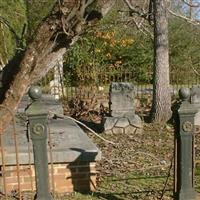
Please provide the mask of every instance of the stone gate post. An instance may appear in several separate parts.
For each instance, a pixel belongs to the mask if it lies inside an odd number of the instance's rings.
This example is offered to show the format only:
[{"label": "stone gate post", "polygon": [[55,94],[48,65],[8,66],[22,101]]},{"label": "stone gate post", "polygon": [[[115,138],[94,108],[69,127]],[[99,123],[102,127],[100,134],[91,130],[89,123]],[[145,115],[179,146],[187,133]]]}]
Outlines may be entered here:
[{"label": "stone gate post", "polygon": [[193,104],[191,101],[191,93],[189,88],[182,88],[179,92],[179,94],[182,100],[182,102],[178,111],[179,119],[178,121],[179,125],[177,136],[177,153],[176,157],[177,163],[177,175],[176,179],[177,181],[176,186],[177,190],[176,195],[176,199],[181,200],[196,200],[197,198],[197,193],[194,188],[193,181],[194,176],[193,178],[194,172],[193,174],[194,166],[194,151],[193,153],[194,146],[193,146],[195,126],[194,125],[195,114],[197,113],[199,109],[199,105],[197,104]]},{"label": "stone gate post", "polygon": [[33,150],[34,160],[35,170],[36,190],[36,194],[35,199],[38,200],[52,200],[51,193],[50,195],[49,188],[49,178],[48,167],[47,146],[47,112],[44,108],[44,106],[40,100],[42,93],[40,88],[36,86],[32,86],[29,91],[29,95],[33,101],[29,106],[27,110],[26,111],[28,117],[29,123],[30,132],[30,136],[32,140],[33,146]]}]

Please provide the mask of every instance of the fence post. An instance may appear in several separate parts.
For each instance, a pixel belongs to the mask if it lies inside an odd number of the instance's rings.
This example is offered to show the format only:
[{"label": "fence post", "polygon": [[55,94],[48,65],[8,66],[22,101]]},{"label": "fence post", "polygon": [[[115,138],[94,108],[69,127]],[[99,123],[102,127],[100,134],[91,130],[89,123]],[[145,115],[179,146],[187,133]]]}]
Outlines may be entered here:
[{"label": "fence post", "polygon": [[177,191],[176,195],[176,199],[181,200],[195,200],[197,196],[197,194],[195,191],[193,183],[194,159],[194,153],[193,149],[194,149],[193,143],[194,139],[194,130],[195,132],[194,121],[195,115],[198,111],[199,105],[192,104],[190,101],[191,97],[190,90],[189,88],[182,88],[179,92],[180,97],[182,100],[182,102],[178,111],[179,119],[178,121],[179,125],[177,136],[177,167],[177,174],[176,181],[177,179],[176,185]]},{"label": "fence post", "polygon": [[44,108],[44,106],[40,99],[41,99],[42,94],[41,89],[37,86],[32,86],[29,90],[29,95],[33,102],[31,103],[26,111],[28,118],[29,122],[30,136],[32,140],[33,144],[33,150],[34,160],[35,170],[36,190],[36,194],[35,199],[38,200],[51,200],[53,199],[49,191],[49,178],[48,167],[47,146],[47,112]]}]

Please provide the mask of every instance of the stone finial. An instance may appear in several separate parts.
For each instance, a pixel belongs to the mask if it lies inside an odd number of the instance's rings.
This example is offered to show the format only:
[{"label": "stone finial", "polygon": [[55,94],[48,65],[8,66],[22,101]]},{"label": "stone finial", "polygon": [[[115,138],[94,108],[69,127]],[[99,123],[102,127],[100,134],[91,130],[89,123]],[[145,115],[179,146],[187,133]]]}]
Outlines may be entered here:
[{"label": "stone finial", "polygon": [[179,91],[179,96],[182,101],[185,101],[189,100],[189,99],[191,95],[190,89],[188,88],[181,88]]},{"label": "stone finial", "polygon": [[34,101],[35,101],[40,99],[42,95],[42,91],[40,87],[38,86],[31,86],[28,92],[30,98]]}]

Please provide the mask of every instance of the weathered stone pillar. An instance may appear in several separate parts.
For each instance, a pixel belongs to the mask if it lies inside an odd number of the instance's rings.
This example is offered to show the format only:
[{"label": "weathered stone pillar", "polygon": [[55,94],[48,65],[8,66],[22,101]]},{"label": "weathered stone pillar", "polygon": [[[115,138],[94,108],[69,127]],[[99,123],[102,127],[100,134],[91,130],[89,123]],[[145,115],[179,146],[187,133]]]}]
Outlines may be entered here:
[{"label": "weathered stone pillar", "polygon": [[191,103],[191,96],[190,89],[188,88],[182,88],[179,93],[181,98],[182,98],[182,102],[178,111],[179,119],[179,131],[177,137],[177,190],[176,199],[181,200],[194,200],[197,198],[197,194],[195,191],[193,183],[193,179],[194,161],[193,156],[194,158],[193,145],[194,133],[195,129],[194,124],[195,115],[198,111],[198,105],[196,104]]},{"label": "weathered stone pillar", "polygon": [[32,86],[29,91],[29,95],[33,101],[29,106],[26,112],[28,117],[30,130],[30,136],[32,140],[33,144],[34,163],[35,167],[36,193],[37,191],[35,198],[37,200],[50,200],[52,199],[51,195],[49,191],[49,178],[48,167],[47,146],[47,112],[44,108],[44,106],[40,100],[42,93],[40,88],[36,86]]}]

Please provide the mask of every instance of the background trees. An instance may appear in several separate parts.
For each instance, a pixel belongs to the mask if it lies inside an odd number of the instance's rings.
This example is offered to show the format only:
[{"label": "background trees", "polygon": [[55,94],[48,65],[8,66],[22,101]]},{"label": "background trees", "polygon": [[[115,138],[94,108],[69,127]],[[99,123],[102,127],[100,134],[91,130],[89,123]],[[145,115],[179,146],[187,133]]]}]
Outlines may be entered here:
[{"label": "background trees", "polygon": [[[185,77],[180,75],[180,70],[184,73],[189,73],[188,70],[190,67],[190,72],[193,72],[197,74],[197,77],[200,70],[200,64],[199,60],[200,58],[199,51],[200,39],[198,35],[200,34],[200,27],[189,24],[183,20],[182,19],[171,17],[173,18],[169,20],[169,29],[170,57],[170,71],[171,71],[173,75],[172,79],[176,79],[179,83],[183,83],[187,79],[188,82],[192,82],[192,78],[195,78],[193,77]],[[173,82],[176,83],[178,82]]]},{"label": "background trees", "polygon": [[153,44],[151,38],[147,37],[134,27],[134,25],[129,24],[129,13],[120,8],[123,12],[119,13],[119,7],[116,5],[108,15],[95,27],[93,31],[86,34],[67,52],[66,57],[65,65],[64,65],[66,73],[66,79],[70,79],[72,86],[86,84],[103,85],[104,79],[101,83],[101,77],[110,73],[111,77],[124,72],[133,72],[135,83],[149,83],[151,80],[151,75],[153,59],[152,60]]},{"label": "background trees", "polygon": [[0,54],[0,66],[3,65],[7,64],[9,59],[14,56],[17,49],[21,47],[23,44],[23,36],[22,38],[24,24],[28,23],[27,22],[26,15],[26,11],[24,2],[20,0],[21,1],[12,1],[8,2],[4,0],[0,2]]}]

